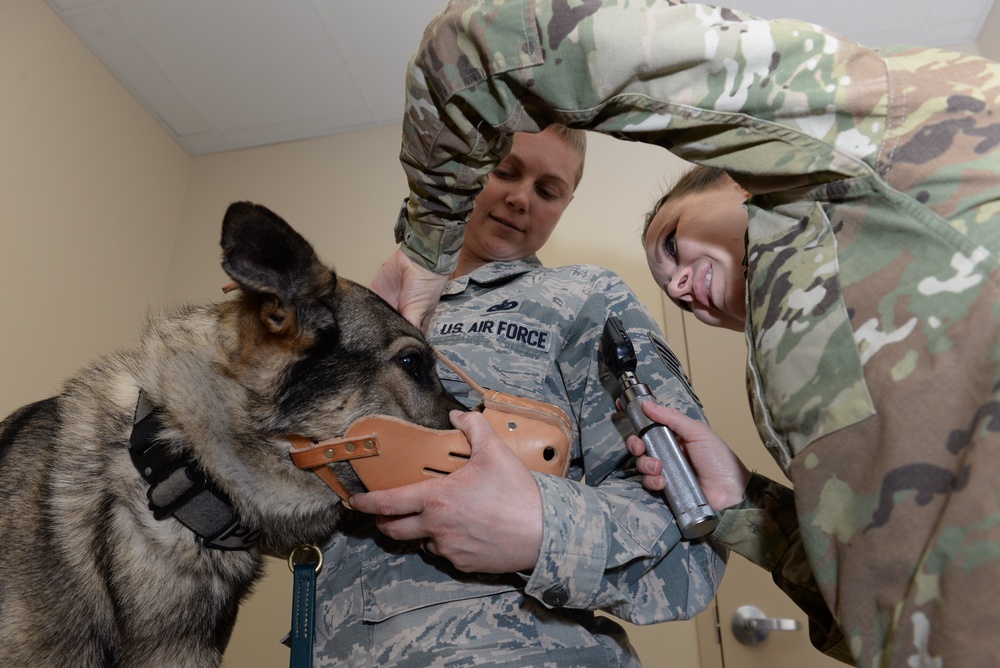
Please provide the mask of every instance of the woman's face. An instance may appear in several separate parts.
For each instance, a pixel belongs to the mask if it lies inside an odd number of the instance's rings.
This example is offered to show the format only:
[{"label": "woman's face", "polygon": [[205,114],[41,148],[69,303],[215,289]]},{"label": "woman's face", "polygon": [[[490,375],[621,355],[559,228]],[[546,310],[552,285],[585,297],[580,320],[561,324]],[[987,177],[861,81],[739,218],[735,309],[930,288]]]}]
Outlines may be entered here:
[{"label": "woman's face", "polygon": [[578,152],[554,130],[548,129],[536,134],[516,132],[509,155],[493,170],[483,191],[478,195],[466,229],[462,253],[477,264],[528,257],[538,251],[549,237],[562,214],[573,198],[581,158]]},{"label": "woman's face", "polygon": [[683,309],[692,312],[698,320],[708,325],[743,331],[746,315],[745,297],[746,289],[743,266],[748,215],[743,205],[748,194],[730,178],[724,178],[718,185],[706,191],[688,194],[666,202],[655,215],[647,231],[646,246],[647,262],[654,278],[670,299]]}]

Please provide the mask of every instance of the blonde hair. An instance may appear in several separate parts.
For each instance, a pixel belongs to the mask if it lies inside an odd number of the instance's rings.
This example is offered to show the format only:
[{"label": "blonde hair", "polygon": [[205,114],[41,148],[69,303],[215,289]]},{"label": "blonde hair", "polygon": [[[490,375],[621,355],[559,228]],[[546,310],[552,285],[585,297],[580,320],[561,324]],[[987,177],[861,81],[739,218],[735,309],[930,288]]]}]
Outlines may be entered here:
[{"label": "blonde hair", "polygon": [[586,153],[586,132],[582,130],[568,127],[560,124],[552,124],[545,129],[552,128],[557,133],[559,137],[574,149],[579,158],[579,165],[575,177],[574,190],[579,184],[583,176]]}]

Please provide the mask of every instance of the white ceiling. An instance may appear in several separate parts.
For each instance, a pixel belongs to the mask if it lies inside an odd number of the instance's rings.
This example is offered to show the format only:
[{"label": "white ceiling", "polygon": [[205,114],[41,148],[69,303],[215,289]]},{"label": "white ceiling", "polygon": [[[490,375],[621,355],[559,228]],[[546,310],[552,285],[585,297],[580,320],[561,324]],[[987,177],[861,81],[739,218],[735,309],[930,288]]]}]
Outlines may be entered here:
[{"label": "white ceiling", "polygon": [[[192,156],[399,123],[402,116],[404,70],[426,24],[444,4],[444,0],[45,0],[84,43]],[[768,18],[793,17],[818,23],[871,46],[904,43],[947,46],[973,43],[995,0],[732,0],[726,4]]]}]

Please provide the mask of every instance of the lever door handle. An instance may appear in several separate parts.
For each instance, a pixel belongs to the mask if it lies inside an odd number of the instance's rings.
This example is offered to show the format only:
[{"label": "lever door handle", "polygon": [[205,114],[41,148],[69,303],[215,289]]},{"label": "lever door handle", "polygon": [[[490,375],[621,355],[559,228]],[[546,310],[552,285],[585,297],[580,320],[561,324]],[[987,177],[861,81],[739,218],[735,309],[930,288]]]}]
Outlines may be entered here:
[{"label": "lever door handle", "polygon": [[739,642],[746,645],[755,645],[763,642],[771,631],[793,631],[798,630],[802,627],[796,619],[769,618],[759,609],[753,606],[745,605],[736,610],[732,619],[732,630],[734,635]]}]

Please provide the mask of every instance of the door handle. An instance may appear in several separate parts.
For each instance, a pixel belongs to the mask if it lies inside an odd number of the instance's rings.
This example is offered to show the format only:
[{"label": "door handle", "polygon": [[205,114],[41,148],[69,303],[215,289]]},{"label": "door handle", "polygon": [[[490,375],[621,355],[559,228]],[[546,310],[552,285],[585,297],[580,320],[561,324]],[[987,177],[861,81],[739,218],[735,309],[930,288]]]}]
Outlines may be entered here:
[{"label": "door handle", "polygon": [[795,631],[801,628],[800,623],[794,619],[768,618],[759,608],[745,604],[736,610],[732,619],[732,630],[736,640],[745,645],[755,645],[763,642],[771,631]]}]

